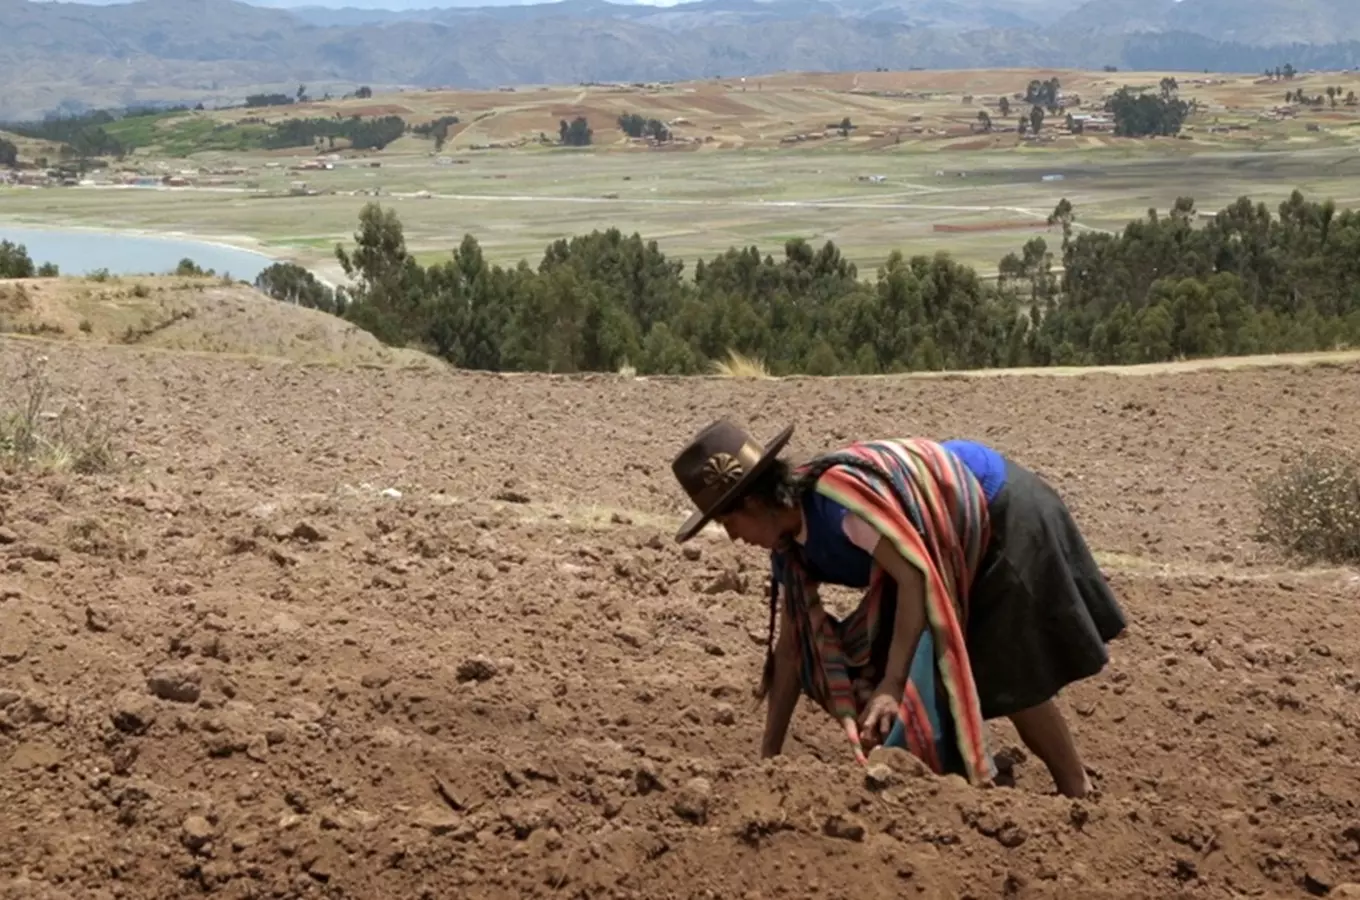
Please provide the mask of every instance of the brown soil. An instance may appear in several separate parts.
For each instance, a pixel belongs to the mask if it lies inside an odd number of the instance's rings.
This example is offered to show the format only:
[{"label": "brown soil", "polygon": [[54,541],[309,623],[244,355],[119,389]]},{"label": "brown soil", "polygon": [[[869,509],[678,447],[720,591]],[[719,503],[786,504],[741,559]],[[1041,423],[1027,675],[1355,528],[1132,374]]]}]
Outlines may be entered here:
[{"label": "brown soil", "polygon": [[[1120,377],[784,381],[514,377],[413,370],[324,368],[71,343],[48,348],[55,387],[114,403],[126,467],[102,476],[0,474],[0,895],[31,898],[292,897],[626,898],[1305,897],[1360,878],[1360,810],[1356,810],[1360,579],[1352,572],[1290,572],[1254,543],[1249,479],[1314,437],[1352,446],[1360,441],[1359,365]],[[992,723],[997,746],[1012,762],[1013,786],[982,791],[904,765],[871,789],[826,716],[800,709],[785,758],[757,760],[762,713],[751,706],[765,629],[762,556],[705,534],[687,552],[670,541],[685,506],[667,471],[671,454],[698,427],[719,413],[740,417],[762,438],[795,421],[794,456],[880,434],[977,435],[1054,480],[1104,557],[1132,622],[1107,671],[1063,695],[1101,794],[1082,803],[1051,797],[1049,778],[1005,723]],[[13,383],[16,342],[1,342],[0,383]]]},{"label": "brown soil", "polygon": [[395,104],[375,104],[345,109],[348,113],[362,117],[407,116],[413,112],[407,107]]},{"label": "brown soil", "polygon": [[[1065,92],[1080,95],[1087,112],[1099,108],[1101,97],[1129,81],[1127,74],[1068,70],[989,69],[981,70],[815,73],[787,72],[748,77],[744,86],[735,78],[678,82],[654,88],[610,85],[557,85],[523,90],[411,91],[363,100],[334,100],[298,106],[212,112],[211,117],[229,122],[250,116],[274,120],[302,115],[384,115],[395,111],[414,123],[452,113],[471,124],[469,139],[450,141],[449,152],[471,143],[516,141],[554,133],[561,119],[583,115],[589,120],[598,146],[626,146],[616,122],[621,113],[690,120],[676,129],[679,135],[748,147],[777,146],[786,135],[815,132],[849,112],[859,129],[845,147],[872,150],[887,145],[867,133],[921,128],[931,133],[908,138],[908,143],[948,141],[948,148],[964,152],[995,147],[996,141],[973,142],[970,126],[980,109],[989,109],[995,119],[997,97],[1021,95],[1031,80],[1059,77]],[[1166,73],[1179,77],[1182,95],[1254,119],[1261,109],[1282,103],[1284,87],[1239,74],[1186,77],[1186,73]],[[1329,73],[1315,77],[1301,76],[1290,84],[1315,94],[1331,82],[1345,89],[1358,88],[1353,73]],[[1088,137],[1084,142],[1065,137],[1042,147],[1129,145],[1127,140]],[[286,159],[311,154],[312,148],[288,148],[268,154]],[[1132,83],[1156,86],[1163,73],[1143,72]],[[1254,126],[1240,137],[1257,139],[1264,133]],[[495,115],[478,122],[476,117],[488,111]]]}]

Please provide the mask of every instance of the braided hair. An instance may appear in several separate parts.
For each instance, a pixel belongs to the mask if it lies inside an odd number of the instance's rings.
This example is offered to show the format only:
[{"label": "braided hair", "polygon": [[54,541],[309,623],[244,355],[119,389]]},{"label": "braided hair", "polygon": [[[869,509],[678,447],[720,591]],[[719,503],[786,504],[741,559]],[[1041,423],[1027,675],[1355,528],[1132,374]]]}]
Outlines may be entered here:
[{"label": "braided hair", "polygon": [[[813,491],[818,480],[830,469],[841,465],[857,468],[892,484],[891,475],[874,463],[857,456],[833,453],[814,459],[806,465],[801,473],[795,474],[786,461],[778,460],[753,484],[748,496],[757,497],[770,506],[792,508],[800,505],[805,495]],[[772,574],[769,587],[766,655],[761,679],[754,693],[758,704],[766,697],[773,681],[775,656],[774,652],[779,603],[779,581]],[[785,536],[775,551],[795,550],[793,537]]]}]

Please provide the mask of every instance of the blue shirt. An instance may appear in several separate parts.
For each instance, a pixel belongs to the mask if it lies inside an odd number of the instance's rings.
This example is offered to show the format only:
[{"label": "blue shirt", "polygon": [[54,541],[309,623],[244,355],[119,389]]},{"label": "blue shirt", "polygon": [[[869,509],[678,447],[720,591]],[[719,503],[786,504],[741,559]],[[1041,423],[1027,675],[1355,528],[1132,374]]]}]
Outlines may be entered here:
[{"label": "blue shirt", "polygon": [[[872,562],[871,555],[848,538],[844,530],[844,521],[849,510],[838,502],[814,491],[809,491],[802,498],[807,539],[803,552],[813,576],[820,582],[862,589],[868,586]],[[945,448],[956,455],[980,482],[987,502],[991,502],[1003,487],[1006,479],[1005,459],[999,452],[983,444],[961,440],[942,441]]]},{"label": "blue shirt", "polygon": [[981,483],[987,503],[993,501],[1006,482],[1006,466],[1005,459],[998,451],[981,443],[964,440],[946,440],[941,443],[946,449],[955,454]]}]

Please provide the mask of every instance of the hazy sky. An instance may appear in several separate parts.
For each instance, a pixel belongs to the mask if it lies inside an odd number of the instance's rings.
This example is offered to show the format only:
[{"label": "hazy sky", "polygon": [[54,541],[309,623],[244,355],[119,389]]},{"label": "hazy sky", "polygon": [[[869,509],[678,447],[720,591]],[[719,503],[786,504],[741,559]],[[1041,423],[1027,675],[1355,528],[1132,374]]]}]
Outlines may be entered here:
[{"label": "hazy sky", "polygon": [[[506,6],[557,2],[557,0],[239,0],[255,6],[285,9],[301,7],[353,8],[391,10],[395,11],[453,7]],[[658,6],[669,6],[690,0],[609,0],[621,4],[642,4]],[[99,5],[112,5],[131,2],[135,0],[45,0],[45,2],[72,2]],[[1016,1],[1015,6],[1022,7],[1032,5],[1038,0]],[[1008,5],[1007,0],[995,0],[995,5],[1003,8]]]},{"label": "hazy sky", "polygon": [[[254,6],[285,9],[289,8],[310,7],[377,9],[398,11],[405,10],[458,7],[497,6],[506,6],[556,2],[556,0],[239,0]],[[134,0],[38,0],[38,2],[65,2],[104,6],[134,2]],[[609,0],[618,4],[639,3],[662,6],[668,6],[685,0]]]},{"label": "hazy sky", "polygon": [[[347,7],[369,9],[401,10],[457,7],[526,5],[532,3],[554,2],[551,0],[241,0],[253,5],[280,8],[311,6],[334,8]],[[671,5],[680,0],[611,0],[616,3],[648,3],[654,5]]]}]

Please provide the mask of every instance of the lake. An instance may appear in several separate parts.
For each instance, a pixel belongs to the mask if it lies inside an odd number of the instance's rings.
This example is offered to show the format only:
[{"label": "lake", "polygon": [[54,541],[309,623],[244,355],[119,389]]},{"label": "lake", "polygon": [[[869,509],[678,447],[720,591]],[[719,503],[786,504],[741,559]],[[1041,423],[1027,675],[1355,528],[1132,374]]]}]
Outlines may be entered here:
[{"label": "lake", "polygon": [[62,275],[83,275],[105,268],[112,275],[158,274],[173,273],[182,258],[192,259],[201,269],[212,269],[219,275],[228,274],[234,279],[252,282],[261,271],[279,260],[257,252],[187,239],[58,227],[17,225],[0,222],[0,239],[23,245],[36,265],[56,263]]}]

